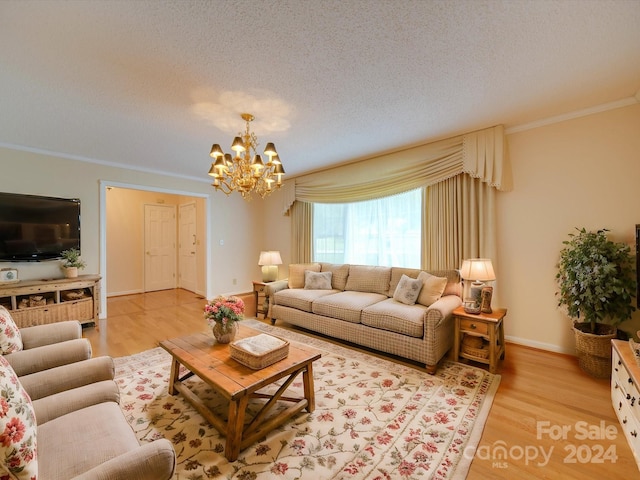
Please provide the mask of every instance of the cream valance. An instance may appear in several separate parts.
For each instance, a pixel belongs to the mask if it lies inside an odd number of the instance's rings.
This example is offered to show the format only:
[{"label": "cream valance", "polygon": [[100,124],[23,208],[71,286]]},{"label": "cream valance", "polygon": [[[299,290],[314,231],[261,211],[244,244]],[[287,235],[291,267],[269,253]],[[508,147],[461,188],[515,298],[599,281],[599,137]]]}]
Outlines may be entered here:
[{"label": "cream valance", "polygon": [[507,152],[503,125],[501,125],[490,128],[383,155],[299,177],[286,181],[283,187],[283,213],[287,213],[295,201],[322,203],[346,203],[374,199],[407,191],[416,188],[430,186],[464,172],[502,191],[509,191],[512,187],[511,173]]}]

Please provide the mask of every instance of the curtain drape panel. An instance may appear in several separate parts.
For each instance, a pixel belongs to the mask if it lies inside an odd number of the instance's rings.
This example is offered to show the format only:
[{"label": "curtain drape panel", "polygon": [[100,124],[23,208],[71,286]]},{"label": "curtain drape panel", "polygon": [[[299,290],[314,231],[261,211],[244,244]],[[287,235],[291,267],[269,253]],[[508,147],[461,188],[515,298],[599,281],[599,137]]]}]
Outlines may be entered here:
[{"label": "curtain drape panel", "polygon": [[512,190],[512,177],[503,125],[494,127],[349,164],[285,181],[283,188],[283,214],[292,216],[292,261],[305,262],[312,260],[312,203],[347,203],[378,198],[404,192],[416,188],[424,188],[423,205],[423,228],[422,267],[428,270],[458,268],[464,258],[486,257],[496,259],[495,190],[508,191]]},{"label": "curtain drape panel", "polygon": [[437,270],[459,268],[463,260],[469,258],[492,258],[495,262],[497,251],[495,237],[495,200],[496,190],[480,180],[472,178],[464,173],[426,188],[424,201],[428,208],[424,209],[423,230],[422,268],[426,270]]},{"label": "curtain drape panel", "polygon": [[311,203],[303,202],[295,202],[291,209],[291,219],[292,223],[291,234],[291,263],[308,263],[312,261],[312,250],[313,236],[312,232],[313,206]]},{"label": "curtain drape panel", "polygon": [[508,191],[512,189],[511,171],[505,146],[504,126],[500,125],[491,128],[396,152],[306,175],[285,181],[283,200],[283,214],[287,213],[295,200],[316,203],[346,203],[373,199],[404,192],[416,188],[429,186],[455,176],[463,172],[488,184],[502,191]]}]

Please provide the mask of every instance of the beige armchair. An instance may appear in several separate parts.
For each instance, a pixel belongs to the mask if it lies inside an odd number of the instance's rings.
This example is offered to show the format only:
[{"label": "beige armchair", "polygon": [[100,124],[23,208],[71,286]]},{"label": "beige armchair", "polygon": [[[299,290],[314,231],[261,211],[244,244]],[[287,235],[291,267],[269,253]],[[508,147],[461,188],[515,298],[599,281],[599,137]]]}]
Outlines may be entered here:
[{"label": "beige armchair", "polygon": [[22,350],[3,355],[19,377],[40,371],[84,360],[91,358],[92,352],[89,340],[82,338],[82,329],[80,323],[76,321],[66,321],[30,327],[19,329],[22,342]]},{"label": "beige armchair", "polygon": [[[5,359],[0,357],[0,401],[5,402],[12,411],[0,419],[0,432],[10,421],[12,430],[24,433],[8,440],[6,444],[0,445],[0,472],[11,472],[18,478],[28,478],[35,473],[43,480],[95,479],[114,480],[169,480],[174,474],[176,458],[172,444],[164,438],[151,443],[140,445],[119,406],[119,393],[117,384],[113,381],[114,367],[111,357],[98,357],[26,375],[18,379]],[[33,445],[37,445],[37,455],[33,454]]]}]

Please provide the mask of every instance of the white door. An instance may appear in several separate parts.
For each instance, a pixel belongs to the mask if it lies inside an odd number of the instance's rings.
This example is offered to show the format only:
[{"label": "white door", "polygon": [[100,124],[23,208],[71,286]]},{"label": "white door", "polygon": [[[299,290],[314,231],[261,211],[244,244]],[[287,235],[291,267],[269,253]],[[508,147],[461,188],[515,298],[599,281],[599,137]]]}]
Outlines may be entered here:
[{"label": "white door", "polygon": [[145,273],[145,291],[152,291],[176,288],[176,208],[172,205],[145,205],[145,237],[144,241],[145,247],[144,265]]},{"label": "white door", "polygon": [[198,242],[196,226],[196,207],[194,203],[184,204],[179,206],[179,246],[178,250],[179,254],[179,287],[194,292],[196,291],[197,283],[197,269],[196,254]]}]

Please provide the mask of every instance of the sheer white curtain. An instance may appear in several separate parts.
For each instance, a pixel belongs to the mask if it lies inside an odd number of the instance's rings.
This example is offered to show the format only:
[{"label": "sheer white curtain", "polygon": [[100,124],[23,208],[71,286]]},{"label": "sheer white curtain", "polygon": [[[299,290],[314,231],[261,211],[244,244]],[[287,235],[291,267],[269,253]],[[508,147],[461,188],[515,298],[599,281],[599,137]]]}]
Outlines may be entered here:
[{"label": "sheer white curtain", "polygon": [[373,200],[340,204],[314,204],[313,214],[314,260],[324,262],[420,268],[421,223],[422,213],[422,189],[416,189],[405,193]]}]

